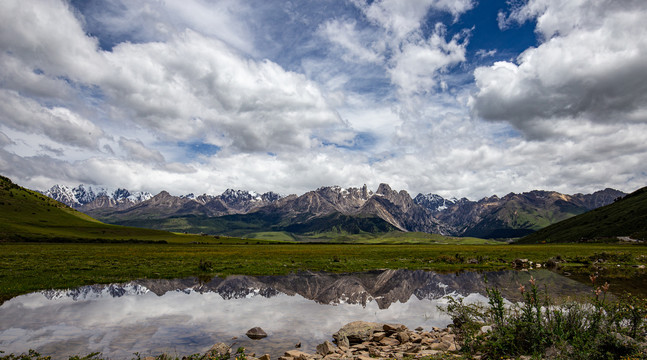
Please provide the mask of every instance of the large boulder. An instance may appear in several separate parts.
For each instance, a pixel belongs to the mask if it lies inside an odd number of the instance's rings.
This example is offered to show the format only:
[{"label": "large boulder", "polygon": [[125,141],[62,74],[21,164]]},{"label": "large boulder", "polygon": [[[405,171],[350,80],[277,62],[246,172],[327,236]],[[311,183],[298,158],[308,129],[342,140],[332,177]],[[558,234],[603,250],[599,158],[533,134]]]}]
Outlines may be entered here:
[{"label": "large boulder", "polygon": [[361,321],[355,321],[345,325],[333,335],[333,337],[339,346],[348,346],[348,344],[356,344],[368,341],[373,333],[378,331],[382,331],[384,324]]},{"label": "large boulder", "polygon": [[316,352],[321,355],[324,356],[331,354],[335,352],[335,348],[333,344],[326,340],[324,343],[320,344],[316,347]]},{"label": "large boulder", "polygon": [[389,336],[398,332],[407,331],[407,327],[401,324],[384,324],[383,327],[384,332]]},{"label": "large boulder", "polygon": [[251,339],[257,340],[260,339],[267,337],[267,333],[261,328],[259,327],[255,327],[247,331],[246,335]]},{"label": "large boulder", "polygon": [[285,353],[283,357],[286,358],[297,360],[307,360],[312,358],[313,356],[307,353],[297,350],[292,350],[285,352]]}]

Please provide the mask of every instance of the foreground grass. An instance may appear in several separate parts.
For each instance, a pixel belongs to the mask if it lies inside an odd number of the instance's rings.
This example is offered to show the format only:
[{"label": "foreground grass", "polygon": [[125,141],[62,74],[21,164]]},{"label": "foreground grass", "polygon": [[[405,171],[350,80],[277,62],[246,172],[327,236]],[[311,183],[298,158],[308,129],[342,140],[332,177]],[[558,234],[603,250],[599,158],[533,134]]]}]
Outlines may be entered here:
[{"label": "foreground grass", "polygon": [[[526,258],[537,263],[545,263],[551,259],[559,258],[565,271],[590,273],[590,267],[601,258],[605,258],[605,267],[618,270],[615,276],[635,277],[631,265],[647,263],[647,246],[641,245],[513,245],[488,246],[484,245],[384,245],[300,244],[103,244],[0,243],[0,300],[5,300],[17,295],[50,288],[66,288],[99,283],[123,282],[140,278],[178,278],[192,276],[261,275],[277,275],[306,270],[342,273],[388,268],[395,269],[419,269],[441,271],[484,270],[496,270],[510,268],[510,263],[516,258]],[[637,287],[635,280],[631,285]]]},{"label": "foreground grass", "polygon": [[523,297],[523,302],[507,305],[499,289],[488,289],[489,307],[478,304],[464,304],[462,299],[450,298],[448,306],[444,310],[452,316],[455,331],[461,340],[462,352],[468,355],[477,355],[481,358],[516,358],[522,355],[538,358],[591,360],[616,359],[644,359],[647,355],[647,298],[626,295],[612,300],[607,297],[611,285],[606,282],[602,284],[597,282],[597,276],[591,275],[589,279],[595,291],[586,303],[572,301],[558,304],[546,294],[542,292],[536,280],[531,277],[529,283],[520,285],[519,290]]}]

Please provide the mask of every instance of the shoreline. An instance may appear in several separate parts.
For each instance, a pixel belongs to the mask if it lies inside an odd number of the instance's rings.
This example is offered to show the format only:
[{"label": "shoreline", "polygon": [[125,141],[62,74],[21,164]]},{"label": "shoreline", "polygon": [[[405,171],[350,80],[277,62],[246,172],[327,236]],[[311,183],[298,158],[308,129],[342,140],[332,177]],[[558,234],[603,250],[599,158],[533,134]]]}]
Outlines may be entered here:
[{"label": "shoreline", "polygon": [[[329,341],[317,345],[315,354],[297,349],[286,350],[283,355],[275,359],[268,354],[247,353],[242,347],[236,351],[230,346],[223,343],[217,343],[208,351],[203,356],[208,359],[227,359],[231,357],[241,360],[336,360],[357,359],[361,360],[417,358],[456,353],[461,349],[458,340],[451,327],[442,329],[434,327],[429,331],[419,328],[412,330],[401,324],[389,324],[361,321],[354,321],[343,326],[340,330],[333,334],[334,344]],[[145,357],[144,360],[155,360],[161,357]]]}]

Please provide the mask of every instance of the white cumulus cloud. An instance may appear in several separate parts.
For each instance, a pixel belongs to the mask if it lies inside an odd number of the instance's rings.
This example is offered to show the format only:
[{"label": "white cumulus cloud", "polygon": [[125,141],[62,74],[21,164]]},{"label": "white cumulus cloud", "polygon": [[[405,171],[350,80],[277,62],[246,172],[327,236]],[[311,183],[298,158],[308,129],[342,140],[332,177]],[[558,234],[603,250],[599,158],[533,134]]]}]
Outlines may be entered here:
[{"label": "white cumulus cloud", "polygon": [[477,90],[471,102],[471,106],[477,115],[485,119],[507,121],[531,138],[540,138],[551,135],[554,122],[582,119],[595,123],[647,122],[647,64],[644,60],[647,56],[647,27],[644,20],[647,16],[647,3],[631,1],[611,2],[580,1],[568,2],[536,0],[528,2],[524,7],[516,9],[510,17],[521,22],[528,18],[537,18],[537,31],[546,40],[535,48],[530,48],[521,54],[515,62],[497,62],[491,66],[478,68],[474,72]]},{"label": "white cumulus cloud", "polygon": [[370,43],[372,40],[370,38],[373,34],[364,34],[356,28],[356,21],[341,21],[337,19],[326,21],[318,30],[321,35],[337,46],[342,49],[343,53],[342,58],[348,62],[359,62],[380,63],[384,61],[384,57],[382,53],[384,45],[377,41]]},{"label": "white cumulus cloud", "polygon": [[464,62],[467,42],[461,35],[454,36],[448,42],[445,38],[446,34],[443,25],[438,24],[433,34],[427,39],[403,44],[400,51],[391,59],[393,65],[389,72],[393,83],[397,85],[406,96],[416,93],[433,92],[439,83],[438,75],[449,67]]},{"label": "white cumulus cloud", "polygon": [[401,40],[405,38],[410,34],[420,29],[421,23],[431,9],[449,12],[456,17],[469,10],[475,5],[471,0],[386,0],[374,1],[370,5],[364,0],[355,0],[354,3],[364,12],[368,19],[383,27],[397,40]]}]

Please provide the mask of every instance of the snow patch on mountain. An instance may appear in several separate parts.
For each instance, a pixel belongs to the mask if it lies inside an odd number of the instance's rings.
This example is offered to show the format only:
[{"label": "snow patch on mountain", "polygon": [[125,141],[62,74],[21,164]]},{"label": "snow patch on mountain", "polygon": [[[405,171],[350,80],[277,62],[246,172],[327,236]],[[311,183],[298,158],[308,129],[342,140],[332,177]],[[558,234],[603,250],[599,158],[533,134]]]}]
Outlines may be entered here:
[{"label": "snow patch on mountain", "polygon": [[[85,212],[101,208],[110,208],[124,210],[154,198],[153,194],[146,192],[132,192],[121,187],[115,190],[96,186],[94,187],[81,184],[73,188],[63,185],[54,185],[48,190],[41,193],[74,208]],[[228,189],[218,196],[204,194],[198,195],[191,193],[176,197],[179,199],[193,201],[205,206],[212,201],[219,201],[236,213],[246,212],[253,208],[282,199],[282,195],[272,192],[262,194],[252,191]]]},{"label": "snow patch on mountain", "polygon": [[53,199],[75,208],[88,204],[94,201],[98,198],[104,196],[118,203],[129,202],[135,204],[151,199],[153,195],[147,192],[131,192],[126,189],[120,188],[114,190],[101,187],[94,187],[82,184],[73,188],[63,185],[54,185],[48,190],[40,192]]},{"label": "snow patch on mountain", "polygon": [[430,193],[428,194],[424,194],[420,193],[413,199],[414,203],[423,207],[429,210],[433,213],[442,211],[446,210],[449,206],[454,205],[458,200],[454,197],[446,199],[439,195]]}]

